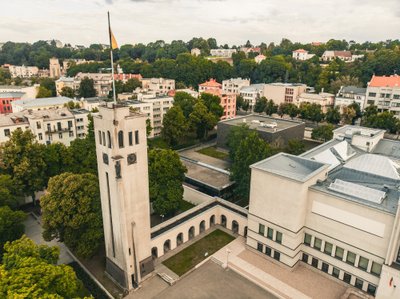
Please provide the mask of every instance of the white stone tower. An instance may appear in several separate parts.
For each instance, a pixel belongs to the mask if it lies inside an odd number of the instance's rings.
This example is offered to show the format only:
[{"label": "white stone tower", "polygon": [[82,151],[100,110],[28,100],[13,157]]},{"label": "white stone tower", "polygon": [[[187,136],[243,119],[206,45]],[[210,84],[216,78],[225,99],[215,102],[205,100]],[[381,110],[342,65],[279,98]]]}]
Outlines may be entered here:
[{"label": "white stone tower", "polygon": [[146,116],[130,112],[129,107],[109,103],[107,106],[99,107],[99,114],[94,117],[94,123],[98,169],[106,250],[106,272],[123,287],[129,290],[136,287],[153,269],[153,264],[151,256],[150,235],[150,212],[148,178],[146,124]]}]

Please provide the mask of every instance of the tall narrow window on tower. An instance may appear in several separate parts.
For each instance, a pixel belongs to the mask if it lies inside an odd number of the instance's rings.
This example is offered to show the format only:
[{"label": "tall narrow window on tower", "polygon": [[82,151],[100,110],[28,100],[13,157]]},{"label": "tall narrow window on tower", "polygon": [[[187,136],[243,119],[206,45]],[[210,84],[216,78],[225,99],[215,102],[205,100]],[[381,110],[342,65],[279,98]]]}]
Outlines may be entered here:
[{"label": "tall narrow window on tower", "polygon": [[130,146],[134,145],[133,144],[133,134],[134,133],[130,132],[128,133],[129,145]]},{"label": "tall narrow window on tower", "polygon": [[115,246],[114,237],[113,224],[111,208],[111,195],[110,191],[109,176],[107,171],[106,173],[106,180],[107,188],[108,202],[109,214],[110,222],[111,240],[112,249],[113,257],[115,257]]},{"label": "tall narrow window on tower", "polygon": [[110,131],[107,131],[108,144],[108,148],[112,148],[111,137]]},{"label": "tall narrow window on tower", "polygon": [[124,142],[123,138],[124,139],[123,135],[123,131],[119,131],[118,134],[118,140],[119,148],[123,148],[124,146]]},{"label": "tall narrow window on tower", "polygon": [[139,144],[139,132],[137,129],[135,132],[135,144]]}]

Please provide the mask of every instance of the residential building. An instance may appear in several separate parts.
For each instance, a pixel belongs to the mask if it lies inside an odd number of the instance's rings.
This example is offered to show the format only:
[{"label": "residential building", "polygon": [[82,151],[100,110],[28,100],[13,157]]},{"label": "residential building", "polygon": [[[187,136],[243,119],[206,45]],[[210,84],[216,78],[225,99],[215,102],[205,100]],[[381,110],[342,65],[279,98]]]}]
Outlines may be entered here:
[{"label": "residential building", "polygon": [[240,95],[248,104],[249,102],[249,109],[250,111],[254,111],[254,107],[258,99],[262,97],[264,93],[264,90],[265,84],[261,83],[263,84],[251,84],[251,85],[247,87],[243,87],[240,91]]},{"label": "residential building", "polygon": [[218,57],[231,58],[234,53],[237,53],[237,50],[235,49],[211,49],[210,51],[210,55],[213,56]]},{"label": "residential building", "polygon": [[224,80],[222,82],[222,91],[226,93],[232,93],[238,95],[240,94],[240,90],[244,87],[246,87],[250,86],[250,79],[234,78],[230,78],[232,79]]},{"label": "residential building", "polygon": [[0,94],[3,93],[12,93],[16,92],[19,93],[24,93],[21,98],[24,99],[29,99],[36,98],[36,97],[38,90],[39,84],[35,84],[31,86],[25,86],[5,85],[0,85]]},{"label": "residential building", "polygon": [[76,80],[75,78],[71,77],[61,77],[55,81],[56,91],[58,97],[61,93],[63,88],[66,87],[73,89],[75,91],[77,91],[79,88],[80,84],[80,80]]},{"label": "residential building", "polygon": [[199,89],[198,87],[199,93],[206,92],[206,93],[219,92],[222,90],[222,84],[216,81],[216,79],[211,78],[210,80],[203,83],[199,84]]},{"label": "residential building", "polygon": [[175,90],[175,80],[171,79],[159,78],[143,78],[142,81],[142,89],[146,92],[151,91],[155,92],[160,95],[164,95],[168,94],[169,91],[174,90]]},{"label": "residential building", "polygon": [[346,62],[348,62],[352,61],[352,55],[350,51],[330,51],[328,50],[324,52],[321,58],[322,61],[324,61],[328,62],[338,58]]},{"label": "residential building", "polygon": [[282,147],[287,145],[288,141],[293,139],[302,140],[304,136],[305,124],[302,122],[271,117],[263,115],[253,114],[220,121],[217,126],[217,147],[227,148],[227,138],[231,129],[237,126],[240,126],[244,124],[248,126],[250,130],[257,132],[260,137],[267,142]]},{"label": "residential building", "polygon": [[173,97],[178,92],[183,92],[187,93],[193,97],[196,98],[198,98],[199,94],[200,93],[192,89],[187,88],[185,89],[177,89],[169,92],[168,95],[169,96]]},{"label": "residential building", "polygon": [[250,53],[261,53],[261,48],[259,47],[241,47],[240,50],[241,51],[245,53],[246,55],[246,56]]},{"label": "residential building", "polygon": [[191,55],[196,56],[200,56],[201,54],[201,50],[197,48],[193,48],[191,51]]},{"label": "residential building", "polygon": [[98,108],[101,104],[105,104],[105,102],[109,99],[106,97],[93,97],[91,98],[81,98],[79,102],[82,109],[88,110],[89,111],[98,110]]},{"label": "residential building", "polygon": [[16,77],[22,78],[26,78],[37,77],[39,72],[39,68],[35,66],[27,66],[23,65],[21,66],[9,65],[8,69],[12,78],[18,78]]},{"label": "residential building", "polygon": [[41,78],[46,78],[50,76],[50,71],[47,69],[39,69],[38,73],[38,77]]},{"label": "residential building", "polygon": [[310,53],[306,50],[302,49],[298,49],[292,52],[292,57],[297,60],[301,60],[304,61],[310,59],[316,55],[314,54],[308,54]]},{"label": "residential building", "polygon": [[112,89],[112,74],[110,73],[84,73],[80,72],[74,77],[75,81],[79,82],[79,86],[82,79],[87,78],[92,79],[94,82],[94,87],[96,91],[96,95],[101,97],[106,96],[108,96],[109,93]]},{"label": "residential building", "polygon": [[89,111],[81,109],[73,110],[71,111],[64,107],[59,109],[53,108],[42,110],[26,110],[5,115],[0,115],[0,143],[6,142],[13,131],[17,129],[25,130],[29,129],[36,136],[36,140],[42,144],[51,144],[49,143],[59,142],[69,146],[72,141],[77,138],[83,138],[87,135],[88,120],[87,118]]},{"label": "residential building", "polygon": [[140,81],[142,81],[143,78],[142,78],[141,74],[132,74],[116,73],[118,74],[114,74],[114,80],[119,81],[123,81],[121,82],[125,83],[130,79],[136,79]]},{"label": "residential building", "polygon": [[400,75],[384,76],[377,76],[373,75],[370,82],[368,84],[366,94],[366,102],[365,107],[372,104],[377,106],[379,111],[393,111],[396,115],[396,116],[400,117]]},{"label": "residential building", "polygon": [[300,94],[306,92],[307,87],[305,84],[295,83],[271,83],[269,84],[265,84],[263,94],[264,98],[265,97],[269,100],[273,100],[275,104],[279,105],[282,103],[292,103],[296,104],[297,99]]},{"label": "residential building", "polygon": [[260,54],[258,55],[254,58],[254,59],[257,64],[260,64],[264,59],[265,61],[266,57],[267,56]]},{"label": "residential building", "polygon": [[335,96],[334,95],[329,93],[321,92],[317,94],[313,93],[308,93],[304,92],[306,93],[301,93],[297,98],[297,105],[299,106],[303,103],[307,102],[308,103],[321,105],[322,113],[326,113],[328,108],[332,108],[334,105]]},{"label": "residential building", "polygon": [[12,108],[12,104],[11,104],[13,101],[21,99],[21,97],[26,93],[20,92],[0,92],[0,114],[4,114],[11,113],[13,112]]},{"label": "residential building", "polygon": [[363,111],[365,107],[366,95],[366,88],[362,88],[354,86],[342,86],[338,92],[335,99],[335,107],[340,107],[341,112],[343,108],[343,107],[347,106],[355,102],[356,103],[360,106],[361,111]]},{"label": "residential building", "polygon": [[358,55],[352,55],[352,60],[350,61],[360,60],[364,58],[364,55],[362,54]]},{"label": "residential building", "polygon": [[57,58],[54,57],[49,59],[49,65],[50,77],[53,78],[57,78],[61,77],[61,67],[58,58]]},{"label": "residential building", "polygon": [[384,139],[384,130],[374,129],[352,126],[346,126],[335,130],[333,139],[299,156],[281,153],[251,165],[251,180],[248,227],[247,245],[257,250],[267,259],[273,259],[291,268],[298,263],[304,263],[333,277],[379,298],[400,298],[400,289],[394,287],[400,283],[400,209],[399,200],[400,166],[398,162],[400,158],[400,142]]},{"label": "residential building", "polygon": [[25,110],[30,110],[34,111],[45,110],[52,108],[60,108],[64,107],[65,104],[71,101],[73,101],[77,102],[77,101],[67,97],[60,96],[60,97],[39,98],[35,99],[24,99],[16,100],[12,102],[12,108],[13,112],[19,112]]}]

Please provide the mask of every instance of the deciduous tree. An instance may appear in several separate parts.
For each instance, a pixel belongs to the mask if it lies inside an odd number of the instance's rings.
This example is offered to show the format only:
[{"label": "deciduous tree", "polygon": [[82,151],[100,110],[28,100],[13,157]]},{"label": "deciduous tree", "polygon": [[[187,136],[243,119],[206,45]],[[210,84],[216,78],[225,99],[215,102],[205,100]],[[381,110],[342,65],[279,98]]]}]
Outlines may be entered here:
[{"label": "deciduous tree", "polygon": [[203,101],[199,100],[195,105],[193,110],[189,117],[189,123],[191,128],[196,132],[197,138],[201,139],[205,139],[207,136],[209,131],[215,127],[218,121],[218,119],[213,113],[209,112]]},{"label": "deciduous tree", "polygon": [[84,98],[95,97],[96,95],[96,91],[94,87],[94,80],[86,77],[82,79],[79,87],[78,94],[79,96]]},{"label": "deciduous tree", "polygon": [[182,110],[180,106],[173,106],[165,115],[163,119],[163,126],[161,132],[163,138],[170,146],[175,146],[181,143],[187,135],[188,125]]},{"label": "deciduous tree", "polygon": [[334,126],[331,124],[325,124],[327,125],[322,125],[317,127],[313,129],[311,137],[313,138],[311,139],[323,141],[325,142],[333,138],[333,132]]},{"label": "deciduous tree", "polygon": [[11,210],[8,206],[0,207],[0,257],[1,257],[5,243],[9,241],[13,241],[19,239],[23,235],[24,231],[24,226],[23,222],[26,217],[25,213],[21,211],[15,211]]}]

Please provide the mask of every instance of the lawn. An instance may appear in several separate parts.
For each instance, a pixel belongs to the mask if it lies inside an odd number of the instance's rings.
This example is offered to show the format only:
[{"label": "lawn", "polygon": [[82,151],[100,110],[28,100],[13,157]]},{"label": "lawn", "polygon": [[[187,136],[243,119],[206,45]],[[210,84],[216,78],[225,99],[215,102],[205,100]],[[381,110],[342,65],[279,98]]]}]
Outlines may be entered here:
[{"label": "lawn", "polygon": [[222,160],[227,160],[229,156],[229,154],[224,152],[218,151],[214,146],[210,146],[212,147],[203,148],[197,151],[199,153],[206,155]]},{"label": "lawn", "polygon": [[[162,263],[178,275],[181,276],[206,258],[214,253],[227,244],[234,240],[234,237],[220,230],[216,230],[206,236],[183,250]],[[208,252],[207,256],[204,255]]]}]

